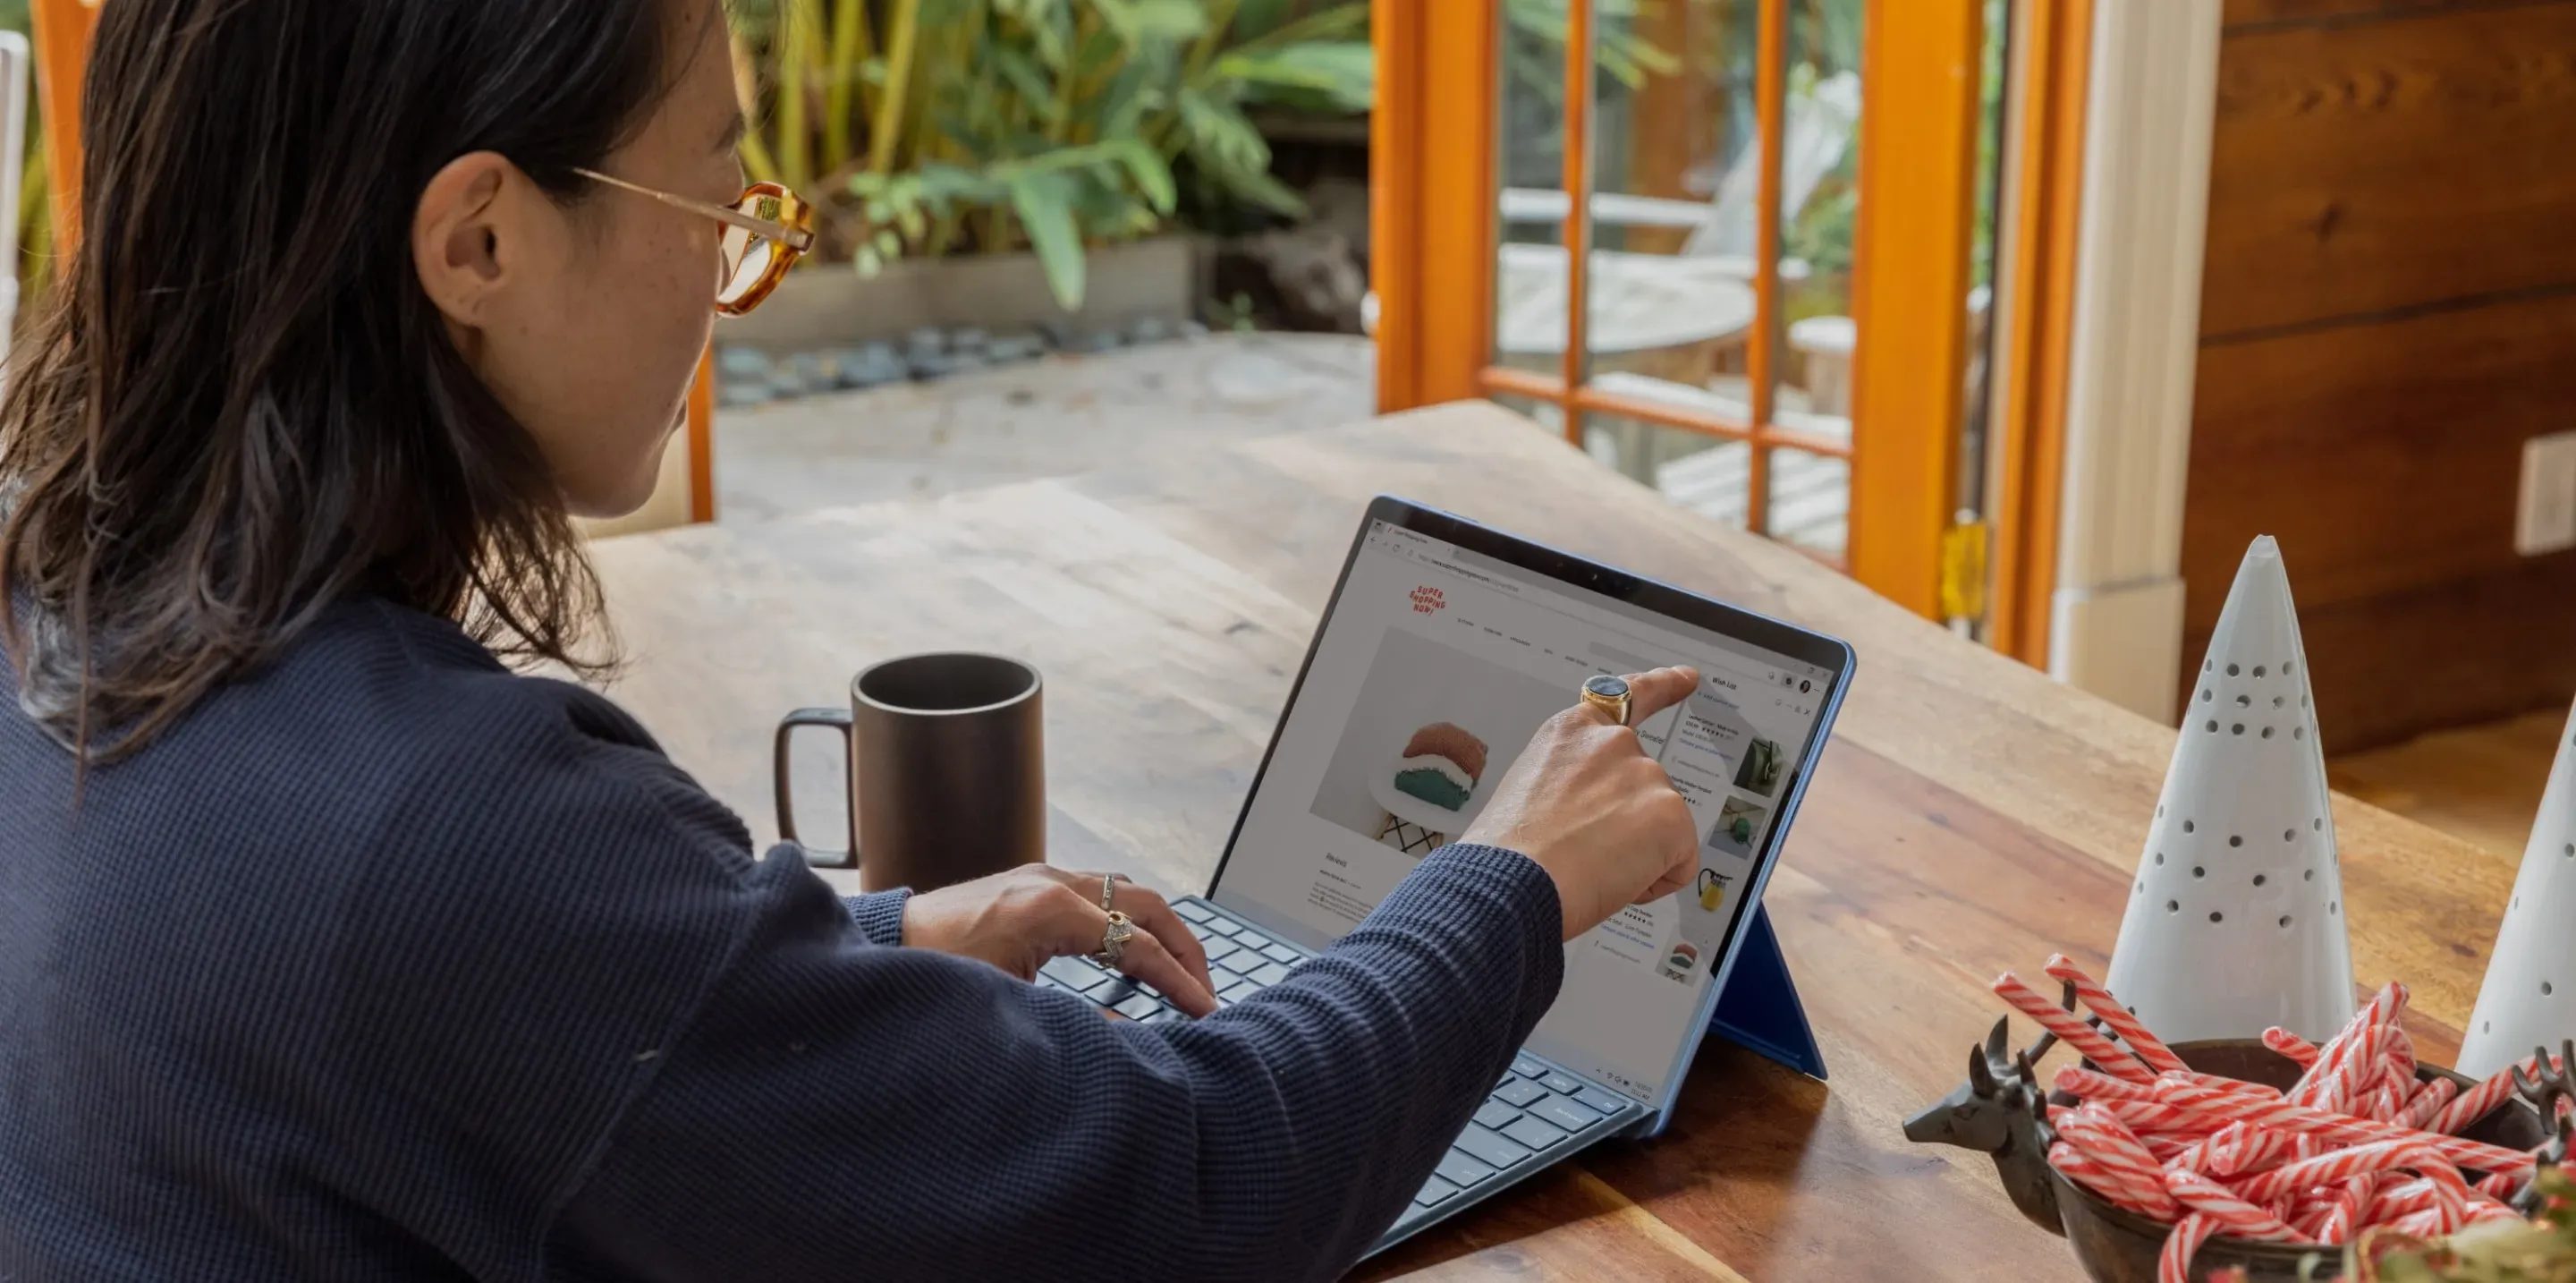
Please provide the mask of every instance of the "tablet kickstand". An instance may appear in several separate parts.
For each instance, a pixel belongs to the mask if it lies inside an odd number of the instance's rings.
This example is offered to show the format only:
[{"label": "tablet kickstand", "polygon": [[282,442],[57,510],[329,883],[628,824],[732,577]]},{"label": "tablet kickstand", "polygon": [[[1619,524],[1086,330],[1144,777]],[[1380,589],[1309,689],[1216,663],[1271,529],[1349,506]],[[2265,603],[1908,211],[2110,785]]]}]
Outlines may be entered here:
[{"label": "tablet kickstand", "polygon": [[1827,1078],[1825,1065],[1764,906],[1758,905],[1745,929],[1748,934],[1734,962],[1712,1016],[1711,1031],[1735,1043],[1820,1080]]}]

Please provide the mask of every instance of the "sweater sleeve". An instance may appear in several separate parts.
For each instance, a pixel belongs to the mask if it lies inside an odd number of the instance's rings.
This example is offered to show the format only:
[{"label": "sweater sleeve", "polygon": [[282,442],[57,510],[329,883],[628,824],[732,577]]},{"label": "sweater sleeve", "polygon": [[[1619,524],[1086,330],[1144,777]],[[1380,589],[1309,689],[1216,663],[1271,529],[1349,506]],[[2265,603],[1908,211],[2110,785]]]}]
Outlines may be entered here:
[{"label": "sweater sleeve", "polygon": [[911,892],[908,887],[843,898],[853,920],[867,940],[878,945],[893,947],[903,944],[903,918]]},{"label": "sweater sleeve", "polygon": [[550,1228],[551,1263],[564,1277],[675,1280],[1048,1277],[1243,1279],[1334,1278],[1347,1269],[1407,1203],[1557,993],[1563,958],[1553,883],[1528,859],[1504,849],[1452,846],[1426,859],[1358,928],[1287,981],[1203,1021],[1145,1026],[1111,1020],[1076,996],[1023,983],[979,962],[861,943],[851,912],[800,864],[774,852],[744,885],[754,907],[728,961],[651,1081],[628,1106]]}]

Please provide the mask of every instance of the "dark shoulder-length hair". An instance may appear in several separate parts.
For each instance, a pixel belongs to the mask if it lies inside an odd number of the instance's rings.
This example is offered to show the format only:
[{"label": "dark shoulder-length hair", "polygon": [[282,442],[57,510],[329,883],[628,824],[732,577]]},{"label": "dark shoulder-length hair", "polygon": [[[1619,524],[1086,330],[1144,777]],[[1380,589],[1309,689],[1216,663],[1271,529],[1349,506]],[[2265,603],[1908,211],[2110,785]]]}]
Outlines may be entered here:
[{"label": "dark shoulder-length hair", "polygon": [[671,83],[674,0],[116,0],[102,8],[81,108],[86,151],[77,249],[18,355],[0,414],[0,626],[25,710],[92,764],[133,753],[215,687],[279,653],[336,600],[364,591],[461,622],[499,652],[594,669],[599,592],[536,443],[464,364],[415,274],[409,237],[419,195],[441,167],[467,152],[497,151],[567,204],[584,194],[575,166],[595,167],[641,125]]}]

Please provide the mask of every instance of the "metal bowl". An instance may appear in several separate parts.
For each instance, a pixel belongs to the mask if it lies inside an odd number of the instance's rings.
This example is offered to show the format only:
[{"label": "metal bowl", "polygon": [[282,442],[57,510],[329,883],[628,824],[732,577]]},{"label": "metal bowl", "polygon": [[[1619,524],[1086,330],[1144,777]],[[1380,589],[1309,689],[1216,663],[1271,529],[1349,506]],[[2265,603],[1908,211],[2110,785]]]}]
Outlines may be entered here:
[{"label": "metal bowl", "polygon": [[[2089,1278],[2099,1283],[2156,1283],[2159,1257],[2171,1227],[2108,1203],[2049,1167],[2048,1172],[2065,1235]],[[2323,1257],[2315,1279],[2341,1278],[2339,1249],[2254,1243],[2213,1236],[2196,1256],[2190,1272],[2194,1280],[2228,1266],[2243,1268],[2251,1283],[2298,1283],[2302,1261],[2314,1254]],[[2194,1070],[2287,1089],[2301,1077],[2300,1065],[2256,1040],[2220,1040],[2172,1045],[2174,1053]],[[2525,1151],[2550,1139],[2537,1111],[2518,1099],[2511,1099],[2461,1133],[2467,1138]],[[2443,1068],[2418,1065],[2417,1078],[2449,1077],[2464,1091],[2475,1082]],[[2073,1104],[2073,1097],[2053,1093],[2052,1104]]]}]

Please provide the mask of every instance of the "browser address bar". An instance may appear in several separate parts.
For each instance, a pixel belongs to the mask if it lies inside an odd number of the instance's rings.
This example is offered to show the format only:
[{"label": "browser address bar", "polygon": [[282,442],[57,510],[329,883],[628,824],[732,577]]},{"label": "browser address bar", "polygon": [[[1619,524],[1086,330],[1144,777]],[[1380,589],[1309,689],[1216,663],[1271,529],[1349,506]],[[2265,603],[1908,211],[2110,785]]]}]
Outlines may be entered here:
[{"label": "browser address bar", "polygon": [[[1785,685],[1783,670],[1761,665],[1739,662],[1717,653],[1705,651],[1684,661],[1699,670],[1704,680],[1719,672],[1730,674],[1754,686],[1768,687]],[[1626,666],[1632,672],[1648,670],[1662,665],[1599,642],[1587,645],[1589,655]]]},{"label": "browser address bar", "polygon": [[[1610,623],[1550,603],[1545,595],[1524,593],[1524,583],[1512,577],[1483,571],[1468,563],[1466,557],[1443,557],[1423,549],[1398,545],[1390,548],[1406,559],[1456,575],[1581,624],[1588,629],[1608,632],[1656,649],[1670,649],[1669,643],[1652,642],[1620,629]],[[1714,669],[1752,686],[1768,688],[1795,684],[1795,677],[1778,668],[1727,656],[1713,649],[1693,648],[1700,657],[1689,660],[1707,679]],[[1586,648],[1592,657],[1627,665],[1628,671],[1645,671],[1662,665],[1599,641],[1592,641]],[[1734,687],[1736,682],[1719,682]]]}]

